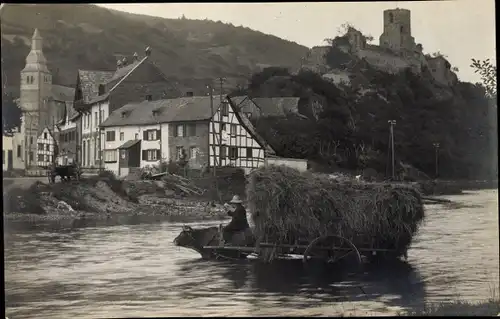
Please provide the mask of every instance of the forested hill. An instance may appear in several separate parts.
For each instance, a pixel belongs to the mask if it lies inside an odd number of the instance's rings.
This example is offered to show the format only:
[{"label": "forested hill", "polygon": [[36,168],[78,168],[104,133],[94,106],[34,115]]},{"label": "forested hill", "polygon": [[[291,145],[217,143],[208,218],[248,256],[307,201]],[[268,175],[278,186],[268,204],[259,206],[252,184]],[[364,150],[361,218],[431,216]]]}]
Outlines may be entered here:
[{"label": "forested hill", "polygon": [[207,82],[219,77],[227,78],[225,86],[229,89],[237,84],[245,85],[252,73],[267,66],[282,66],[294,68],[299,65],[301,57],[306,55],[309,49],[301,45],[243,27],[206,20],[168,19],[125,13],[88,4],[39,4],[33,5],[7,4],[1,12],[2,58],[8,81],[9,90],[17,96],[19,88],[19,73],[24,66],[34,28],[39,29],[44,40],[44,52],[54,76],[54,83],[66,85],[75,85],[76,69],[91,69],[114,70],[116,66],[115,54],[131,55],[135,52],[142,54],[147,46],[152,47],[152,55],[166,75],[179,85],[196,91],[204,89]]}]

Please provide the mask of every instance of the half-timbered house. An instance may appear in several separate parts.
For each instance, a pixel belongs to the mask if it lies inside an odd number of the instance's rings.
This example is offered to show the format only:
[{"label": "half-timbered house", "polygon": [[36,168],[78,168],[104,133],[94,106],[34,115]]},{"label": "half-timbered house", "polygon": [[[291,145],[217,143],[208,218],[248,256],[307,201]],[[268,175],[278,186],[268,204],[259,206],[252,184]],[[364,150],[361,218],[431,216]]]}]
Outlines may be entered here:
[{"label": "half-timbered house", "polygon": [[46,127],[37,138],[37,156],[36,158],[38,167],[47,167],[52,164],[54,160],[55,146],[55,141],[54,134],[51,130]]},{"label": "half-timbered house", "polygon": [[265,158],[267,154],[274,154],[273,150],[256,132],[249,120],[235,109],[232,104],[230,98],[225,98],[221,101],[219,97],[197,96],[189,96],[181,98],[147,101],[128,104],[111,113],[108,119],[100,125],[105,135],[103,146],[105,168],[122,176],[128,173],[131,168],[144,167],[148,165],[156,165],[163,161],[171,160],[176,161],[185,156],[190,168],[199,169],[206,167],[234,166],[242,168],[247,171],[265,164]]}]

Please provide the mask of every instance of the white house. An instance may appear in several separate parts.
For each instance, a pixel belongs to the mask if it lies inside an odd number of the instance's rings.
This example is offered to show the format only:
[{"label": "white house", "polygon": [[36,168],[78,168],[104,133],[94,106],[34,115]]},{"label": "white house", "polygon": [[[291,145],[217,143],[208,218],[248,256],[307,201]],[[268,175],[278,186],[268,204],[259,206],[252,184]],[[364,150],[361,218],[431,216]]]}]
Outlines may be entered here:
[{"label": "white house", "polygon": [[187,158],[189,167],[196,169],[201,169],[208,166],[225,166],[229,165],[243,168],[247,171],[265,164],[265,155],[275,153],[256,132],[248,119],[235,110],[229,98],[224,99],[221,104],[220,99],[216,97],[212,98],[205,96],[190,96],[181,98],[139,102],[128,104],[111,113],[109,117],[101,125],[104,134],[102,147],[104,154],[104,168],[110,170],[121,176],[128,174],[130,168],[135,168],[158,164],[163,160],[177,160],[184,154]]},{"label": "white house", "polygon": [[101,167],[101,150],[103,149],[105,133],[100,131],[100,125],[109,115],[109,103],[106,96],[102,97],[101,96],[88,103],[89,106],[81,112],[81,162],[83,167],[92,167],[94,168]]},{"label": "white house", "polygon": [[24,155],[23,150],[23,134],[19,132],[14,132],[10,134],[3,135],[2,143],[3,155],[3,171],[16,170],[23,170],[25,167]]}]

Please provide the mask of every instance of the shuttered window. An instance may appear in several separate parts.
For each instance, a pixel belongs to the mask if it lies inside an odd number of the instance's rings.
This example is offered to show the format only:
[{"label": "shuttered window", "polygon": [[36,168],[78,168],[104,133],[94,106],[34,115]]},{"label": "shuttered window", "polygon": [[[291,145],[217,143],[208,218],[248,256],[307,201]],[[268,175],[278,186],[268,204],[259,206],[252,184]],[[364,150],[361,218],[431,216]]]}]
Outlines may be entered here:
[{"label": "shuttered window", "polygon": [[142,159],[145,161],[156,161],[161,159],[161,153],[159,149],[149,149],[147,150],[143,150],[142,153]]}]

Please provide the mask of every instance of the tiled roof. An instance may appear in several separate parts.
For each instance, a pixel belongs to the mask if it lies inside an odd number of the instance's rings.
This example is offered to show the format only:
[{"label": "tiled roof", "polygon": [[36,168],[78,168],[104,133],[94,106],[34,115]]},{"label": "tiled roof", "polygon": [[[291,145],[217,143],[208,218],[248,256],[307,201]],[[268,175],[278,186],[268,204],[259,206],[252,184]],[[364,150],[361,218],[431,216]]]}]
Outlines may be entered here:
[{"label": "tiled roof", "polygon": [[273,155],[276,154],[274,150],[267,142],[267,141],[258,134],[257,131],[248,118],[240,112],[238,107],[236,105],[235,101],[244,102],[250,98],[246,97],[235,97],[231,98],[227,97],[229,101],[237,113],[236,114],[240,121],[252,136],[256,140],[258,141],[260,145],[264,147],[269,155]]},{"label": "tiled roof", "polygon": [[73,101],[74,97],[75,89],[70,87],[67,87],[59,85],[52,85],[52,95],[54,99],[54,100],[61,101]]},{"label": "tiled roof", "polygon": [[122,145],[117,148],[119,149],[127,149],[131,147],[140,142],[140,140],[129,140],[123,144]]},{"label": "tiled roof", "polygon": [[84,101],[87,102],[93,98],[98,96],[98,90],[99,84],[104,84],[110,80],[113,76],[114,72],[110,71],[100,71],[82,70],[78,70],[78,74],[82,91]]},{"label": "tiled roof", "polygon": [[[109,117],[100,125],[104,127],[136,125],[143,125],[172,122],[207,120],[212,117],[210,102],[210,97],[206,96],[199,96],[197,97],[186,97],[174,99],[170,99],[151,101],[145,101],[138,103],[133,103],[127,104],[111,113]],[[220,97],[214,97],[213,105],[214,113],[218,108]],[[125,112],[129,113],[124,118],[121,114]],[[156,116],[153,116],[153,111],[159,112]]]},{"label": "tiled roof", "polygon": [[283,117],[290,113],[298,113],[298,106],[300,98],[296,97],[284,97],[262,98],[253,98],[251,99],[247,97],[233,97],[232,100],[236,106],[243,112],[252,112],[256,109],[260,110],[259,111],[259,116],[279,116]]},{"label": "tiled roof", "polygon": [[142,60],[135,61],[123,67],[118,68],[114,73],[112,77],[106,81],[106,83],[110,83],[116,80],[120,79],[129,73],[133,69],[141,63],[142,63],[144,59],[140,59]]}]

